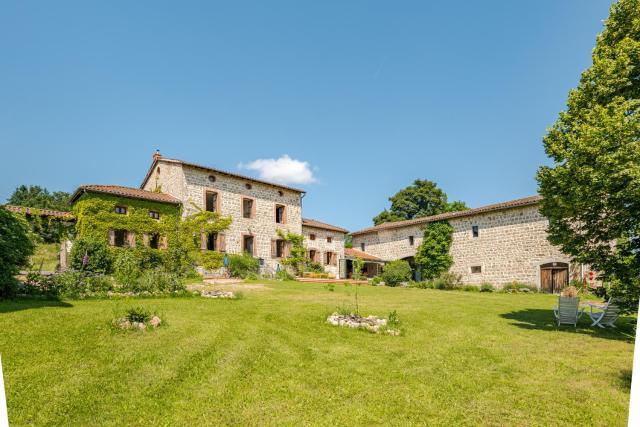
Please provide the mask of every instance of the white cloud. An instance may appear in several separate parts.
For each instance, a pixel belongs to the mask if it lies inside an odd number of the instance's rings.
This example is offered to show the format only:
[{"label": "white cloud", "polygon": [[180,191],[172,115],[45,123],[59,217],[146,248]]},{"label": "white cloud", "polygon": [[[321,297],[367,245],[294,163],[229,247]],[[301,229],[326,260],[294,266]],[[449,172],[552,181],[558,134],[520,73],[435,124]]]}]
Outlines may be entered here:
[{"label": "white cloud", "polygon": [[277,159],[258,159],[246,164],[240,164],[239,167],[243,169],[253,170],[258,172],[260,178],[265,180],[283,184],[306,184],[316,182],[312,169],[308,162],[293,159],[286,154]]}]

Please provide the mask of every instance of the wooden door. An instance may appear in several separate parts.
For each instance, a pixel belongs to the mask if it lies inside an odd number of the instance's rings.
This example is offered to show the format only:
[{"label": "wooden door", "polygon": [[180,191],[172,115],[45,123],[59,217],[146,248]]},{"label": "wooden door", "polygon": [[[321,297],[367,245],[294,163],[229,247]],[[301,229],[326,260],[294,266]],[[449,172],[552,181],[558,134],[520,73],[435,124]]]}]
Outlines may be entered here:
[{"label": "wooden door", "polygon": [[553,292],[552,275],[552,269],[541,269],[540,273],[541,277],[541,291],[544,292],[549,293]]},{"label": "wooden door", "polygon": [[568,283],[568,268],[562,268],[560,269],[556,269],[552,270],[553,274],[553,292],[556,293],[560,292]]}]

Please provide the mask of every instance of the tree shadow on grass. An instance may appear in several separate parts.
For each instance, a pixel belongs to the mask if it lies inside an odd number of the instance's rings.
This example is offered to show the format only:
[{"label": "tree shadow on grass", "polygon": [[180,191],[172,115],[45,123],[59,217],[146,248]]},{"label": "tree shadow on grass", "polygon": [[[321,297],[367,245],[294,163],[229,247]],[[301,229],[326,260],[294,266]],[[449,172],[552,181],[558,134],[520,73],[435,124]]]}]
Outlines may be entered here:
[{"label": "tree shadow on grass", "polygon": [[628,316],[621,316],[616,322],[616,328],[607,328],[591,327],[591,322],[589,317],[585,312],[578,322],[577,327],[570,325],[565,325],[557,326],[553,310],[543,309],[526,309],[500,314],[504,319],[515,320],[511,324],[520,328],[532,330],[561,331],[565,331],[569,333],[578,333],[600,338],[616,340],[623,340],[633,342],[635,337],[634,325],[636,324],[636,319]]},{"label": "tree shadow on grass", "polygon": [[618,379],[619,386],[624,390],[628,392],[629,392],[631,388],[632,378],[632,370],[628,369],[623,369],[620,373]]},{"label": "tree shadow on grass", "polygon": [[15,298],[17,299],[0,300],[0,313],[7,313],[25,310],[34,309],[53,307],[66,308],[74,307],[73,305],[63,301],[56,299],[25,298]]}]

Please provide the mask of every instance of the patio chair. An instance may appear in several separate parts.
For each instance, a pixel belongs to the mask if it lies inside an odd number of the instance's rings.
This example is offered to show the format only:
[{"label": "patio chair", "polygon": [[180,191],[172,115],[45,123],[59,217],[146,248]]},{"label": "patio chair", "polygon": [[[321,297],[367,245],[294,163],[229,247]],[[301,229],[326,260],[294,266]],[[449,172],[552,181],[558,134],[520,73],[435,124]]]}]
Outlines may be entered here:
[{"label": "patio chair", "polygon": [[601,312],[594,312],[592,305],[589,314],[590,317],[593,322],[590,326],[598,326],[604,329],[606,326],[615,327],[614,323],[618,319],[620,310],[615,299],[611,298]]},{"label": "patio chair", "polygon": [[560,296],[558,305],[553,307],[554,314],[557,320],[557,325],[566,324],[570,324],[576,327],[578,320],[583,313],[585,309],[579,309],[579,303],[580,299],[576,297],[566,297]]}]

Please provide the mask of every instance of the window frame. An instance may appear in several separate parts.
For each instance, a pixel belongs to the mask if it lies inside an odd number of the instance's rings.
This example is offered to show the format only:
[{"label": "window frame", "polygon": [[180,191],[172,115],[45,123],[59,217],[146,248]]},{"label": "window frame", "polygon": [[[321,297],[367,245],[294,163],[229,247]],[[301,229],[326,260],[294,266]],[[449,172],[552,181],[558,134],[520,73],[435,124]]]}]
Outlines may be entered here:
[{"label": "window frame", "polygon": [[410,246],[414,246],[415,244],[415,239],[413,235],[410,235],[409,238],[409,244]]},{"label": "window frame", "polygon": [[[129,246],[128,231],[123,229],[114,229],[113,231],[114,235],[113,246],[116,247],[127,247]],[[121,239],[122,243],[118,245],[118,235],[121,234]]]},{"label": "window frame", "polygon": [[[256,201],[254,198],[243,196],[241,196],[241,215],[243,219],[255,219],[256,213]],[[245,201],[251,201],[250,216],[248,217],[245,216]]]},{"label": "window frame", "polygon": [[481,274],[483,271],[482,265],[472,265],[474,266],[470,266],[470,273],[473,274]]},{"label": "window frame", "polygon": [[[215,212],[219,213],[220,209],[220,196],[218,191],[213,190],[209,189],[205,189],[204,192],[204,210],[208,212]],[[213,209],[215,210],[208,210],[207,208],[208,200],[208,196],[210,195],[215,195],[214,203],[213,204]]]},{"label": "window frame", "polygon": [[[148,247],[152,249],[160,249],[161,243],[161,237],[159,233],[153,233],[148,236]],[[154,240],[155,242],[155,248],[154,245]]]},{"label": "window frame", "polygon": [[150,210],[149,213],[149,217],[152,219],[159,221],[160,219],[160,213],[161,212],[157,211]]},{"label": "window frame", "polygon": [[[286,219],[286,206],[282,204],[276,204],[275,207],[275,222],[279,224],[284,224],[287,222]],[[281,208],[281,217],[279,222],[278,220],[278,212]]]},{"label": "window frame", "polygon": [[[254,235],[250,234],[243,234],[242,237],[242,252],[243,254],[249,252],[251,256],[255,256],[256,246],[256,240]],[[252,243],[252,252],[247,251],[246,248],[246,242],[248,238],[250,238]]]},{"label": "window frame", "polygon": [[361,242],[360,245],[361,251],[364,252],[365,252],[365,242]]},{"label": "window frame", "polygon": [[[114,212],[117,214],[122,215],[128,215],[128,206],[120,205],[116,205],[114,208]],[[123,210],[125,212],[119,212],[119,210]]]},{"label": "window frame", "polygon": [[310,233],[309,236],[309,240],[311,241],[315,241],[316,239],[316,234],[314,233]]},{"label": "window frame", "polygon": [[477,225],[472,225],[471,230],[472,239],[473,238],[479,238],[479,226]]}]

